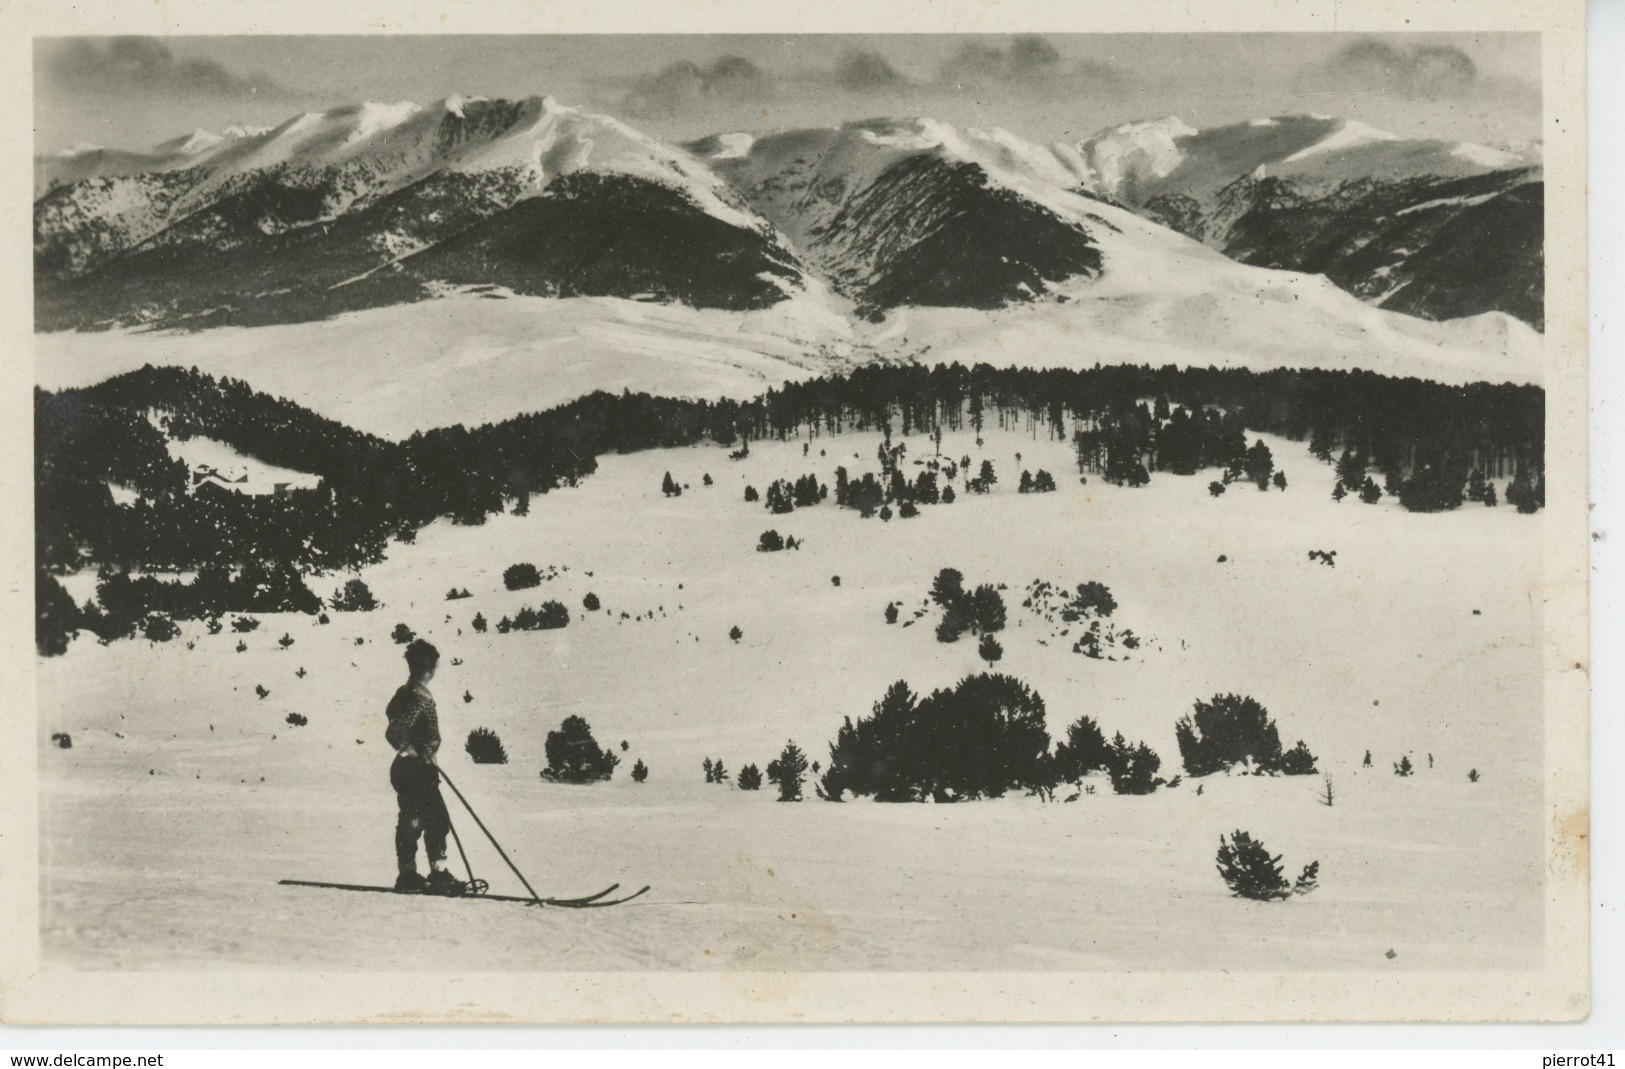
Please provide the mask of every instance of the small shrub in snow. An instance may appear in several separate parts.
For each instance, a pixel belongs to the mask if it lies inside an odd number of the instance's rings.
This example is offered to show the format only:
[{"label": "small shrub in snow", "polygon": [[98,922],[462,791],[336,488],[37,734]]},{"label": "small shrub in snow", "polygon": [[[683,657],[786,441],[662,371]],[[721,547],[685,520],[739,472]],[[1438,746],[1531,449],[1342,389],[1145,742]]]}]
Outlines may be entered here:
[{"label": "small shrub in snow", "polygon": [[753,764],[747,764],[740,769],[737,782],[739,789],[749,791],[755,791],[760,788],[762,781],[762,772]]},{"label": "small shrub in snow", "polygon": [[978,646],[978,654],[990,667],[1002,658],[1003,650],[1001,646],[992,634],[983,634]]},{"label": "small shrub in snow", "polygon": [[252,617],[238,617],[232,621],[232,627],[235,632],[244,633],[249,633],[257,629],[260,625],[260,621]]},{"label": "small shrub in snow", "polygon": [[465,743],[465,750],[475,763],[506,764],[508,760],[504,747],[498,735],[493,731],[484,727],[479,727],[470,732]]},{"label": "small shrub in snow", "polygon": [[597,612],[601,607],[600,600],[595,593],[590,592],[583,598],[583,606],[586,611],[591,612]]},{"label": "small shrub in snow", "polygon": [[1211,481],[1208,486],[1208,490],[1211,496],[1216,497],[1222,496],[1226,491],[1224,484],[1218,481]]},{"label": "small shrub in snow", "polygon": [[308,718],[305,716],[296,712],[290,712],[285,719],[290,726],[302,727],[308,725]]},{"label": "small shrub in snow", "polygon": [[415,639],[415,633],[404,623],[398,623],[392,631],[391,636],[392,640],[398,644],[409,644]]},{"label": "small shrub in snow", "polygon": [[780,788],[779,802],[797,802],[801,800],[803,783],[808,767],[807,759],[798,746],[792,741],[787,742],[778,759],[768,764],[767,773],[768,779]]},{"label": "small shrub in snow", "polygon": [[482,633],[486,632],[488,626],[486,618],[481,613],[477,613],[472,621],[472,627],[475,632]]},{"label": "small shrub in snow", "polygon": [[736,625],[729,629],[728,636],[733,642],[738,643],[742,637],[742,630]]},{"label": "small shrub in snow", "polygon": [[375,610],[379,604],[365,582],[358,578],[347,581],[342,588],[338,589],[330,601],[330,605],[335,611],[354,612]]},{"label": "small shrub in snow", "polygon": [[1271,857],[1262,842],[1253,840],[1247,831],[1236,830],[1228,841],[1221,833],[1221,844],[1217,856],[1217,866],[1221,877],[1234,896],[1260,901],[1284,900],[1291,895],[1291,886],[1281,873],[1280,856]]},{"label": "small shrub in snow", "polygon": [[544,745],[548,765],[541,773],[542,778],[555,782],[580,784],[608,780],[620,759],[608,749],[600,748],[593,737],[589,723],[580,716],[572,715],[564,719],[559,730],[549,732]]},{"label": "small shrub in snow", "polygon": [[646,781],[648,774],[648,768],[641,758],[636,761],[631,770],[631,777],[633,781],[640,784]]},{"label": "small shrub in snow", "polygon": [[281,648],[286,649],[295,643],[290,634],[286,632],[278,641],[278,644]]},{"label": "small shrub in snow", "polygon": [[1402,756],[1401,761],[1394,764],[1394,771],[1396,776],[1405,777],[1409,777],[1413,775],[1414,770],[1411,762],[1408,756]]},{"label": "small shrub in snow", "polygon": [[509,591],[533,588],[539,586],[542,580],[539,572],[535,565],[528,563],[517,563],[504,570],[503,577],[504,585]]},{"label": "small shrub in snow", "polygon": [[757,490],[752,486],[747,485],[744,490],[744,500],[748,503],[753,503],[758,501],[760,496]]},{"label": "small shrub in snow", "polygon": [[179,628],[172,620],[165,616],[155,614],[147,618],[143,627],[143,635],[152,642],[169,642],[180,634]]},{"label": "small shrub in snow", "polygon": [[885,619],[888,624],[896,624],[898,617],[898,607],[896,603],[888,603],[885,612]]},{"label": "small shrub in snow", "polygon": [[1156,774],[1160,768],[1160,758],[1145,742],[1129,743],[1120,732],[1115,735],[1109,751],[1107,767],[1115,794],[1142,795],[1153,793],[1161,781],[1157,779]]},{"label": "small shrub in snow", "polygon": [[757,548],[759,552],[778,552],[785,548],[784,538],[776,531],[770,529],[762,533],[759,537],[759,542]]},{"label": "small shrub in snow", "polygon": [[511,620],[505,616],[497,623],[498,632],[506,634],[512,631],[528,631],[566,628],[569,622],[568,610],[560,603],[552,599],[543,603],[539,609],[521,608]]},{"label": "small shrub in snow", "polygon": [[460,600],[470,598],[472,595],[466,588],[459,590],[453,586],[446,595],[446,600]]}]

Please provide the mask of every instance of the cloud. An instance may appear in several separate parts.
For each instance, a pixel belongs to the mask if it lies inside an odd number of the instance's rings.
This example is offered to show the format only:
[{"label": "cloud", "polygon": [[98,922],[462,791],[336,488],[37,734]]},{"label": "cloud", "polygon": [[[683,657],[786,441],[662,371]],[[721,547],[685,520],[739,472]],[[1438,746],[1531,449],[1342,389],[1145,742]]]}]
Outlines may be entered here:
[{"label": "cloud", "polygon": [[1375,92],[1415,99],[1459,98],[1470,93],[1478,81],[1478,67],[1464,51],[1456,47],[1436,45],[1402,48],[1369,37],[1349,43],[1321,63],[1302,72],[1300,79],[1318,88],[1357,92]]},{"label": "cloud", "polygon": [[240,75],[212,60],[178,57],[161,39],[150,37],[118,37],[101,39],[76,38],[53,44],[43,51],[41,69],[46,88],[68,93],[135,94],[174,96],[209,95],[234,98],[286,95],[286,90],[265,74]]},{"label": "cloud", "polygon": [[1013,39],[1007,48],[984,42],[966,42],[938,68],[937,81],[944,86],[964,87],[1015,86],[1048,88],[1057,91],[1117,91],[1126,87],[1130,80],[1126,73],[1113,64],[1084,58],[1067,60],[1047,38],[1036,35],[1021,35]]},{"label": "cloud", "polygon": [[1540,109],[1539,88],[1518,78],[1484,73],[1464,50],[1451,45],[1424,45],[1402,48],[1374,38],[1361,38],[1342,47],[1324,61],[1298,71],[1294,87],[1302,92],[1373,93],[1419,101],[1447,101],[1473,99],[1521,110]]},{"label": "cloud", "polygon": [[747,103],[768,99],[773,95],[773,80],[764,70],[748,59],[736,56],[725,56],[704,67],[686,60],[672,63],[657,73],[635,79],[620,104],[631,113],[639,115],[662,115],[689,112],[714,102]]}]

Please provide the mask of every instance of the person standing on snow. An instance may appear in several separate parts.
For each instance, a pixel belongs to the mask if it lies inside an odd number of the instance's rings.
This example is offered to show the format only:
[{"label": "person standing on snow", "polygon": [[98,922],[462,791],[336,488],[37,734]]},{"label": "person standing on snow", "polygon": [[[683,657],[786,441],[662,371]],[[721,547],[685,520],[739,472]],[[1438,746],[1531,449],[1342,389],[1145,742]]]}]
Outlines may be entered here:
[{"label": "person standing on snow", "polygon": [[[390,780],[398,797],[399,810],[395,838],[398,873],[393,889],[398,892],[424,892],[446,895],[462,894],[466,887],[447,868],[447,837],[450,826],[449,814],[439,790],[439,773],[435,758],[441,742],[435,701],[427,686],[435,675],[440,653],[430,642],[419,639],[410,643],[405,652],[410,678],[393,696],[387,708],[388,725],[385,738],[398,754],[390,768]],[[422,836],[431,870],[426,880],[416,868],[417,841]]]}]

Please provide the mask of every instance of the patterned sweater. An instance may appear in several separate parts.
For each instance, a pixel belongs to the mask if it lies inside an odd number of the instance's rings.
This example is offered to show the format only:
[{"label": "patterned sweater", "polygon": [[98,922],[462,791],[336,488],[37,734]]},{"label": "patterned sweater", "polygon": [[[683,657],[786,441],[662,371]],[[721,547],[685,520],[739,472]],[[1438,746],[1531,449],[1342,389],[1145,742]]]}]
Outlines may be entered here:
[{"label": "patterned sweater", "polygon": [[400,687],[392,698],[387,709],[389,725],[385,735],[398,752],[427,760],[433,759],[441,743],[436,706],[432,695],[421,684],[409,683]]}]

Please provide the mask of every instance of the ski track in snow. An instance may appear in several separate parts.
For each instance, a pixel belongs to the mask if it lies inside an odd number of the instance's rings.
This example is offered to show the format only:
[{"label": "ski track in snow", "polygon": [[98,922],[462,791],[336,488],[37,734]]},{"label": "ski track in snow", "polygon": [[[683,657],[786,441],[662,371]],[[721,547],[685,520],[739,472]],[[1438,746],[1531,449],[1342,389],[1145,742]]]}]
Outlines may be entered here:
[{"label": "ski track in snow", "polygon": [[[1332,474],[1298,443],[1267,439],[1290,489],[1207,495],[1208,478],[1159,475],[1143,490],[1078,483],[1068,445],[998,429],[991,411],[985,449],[951,432],[943,452],[994,460],[997,489],[885,524],[827,504],[778,516],[742,501],[742,487],[807,473],[873,470],[876,434],[846,434],[801,444],[758,442],[740,463],[715,446],[609,456],[581,487],[534,496],[529,517],[498,516],[476,529],[434,524],[363,575],[385,607],[371,614],[265,616],[240,655],[231,629],[210,637],[194,622],[172,643],[76,641],[67,655],[39,662],[43,950],[48,965],[98,969],[577,970],[1387,970],[1522,969],[1539,963],[1542,943],[1540,618],[1524,593],[1538,578],[1543,517],[1472,506],[1437,516],[1329,499]],[[701,758],[766,765],[790,737],[820,761],[844,716],[863,716],[898,677],[922,693],[983,669],[971,642],[936,643],[931,612],[908,628],[883,622],[885,603],[900,599],[909,621],[938,569],[953,565],[971,582],[1008,583],[1003,670],[1031,684],[1047,701],[1052,735],[1084,713],[1159,752],[1165,777],[1179,771],[1172,725],[1197,699],[1232,690],[1259,698],[1289,745],[1303,737],[1336,783],[1336,807],[1316,804],[1321,778],[1209,777],[1141,798],[1113,796],[1105,779],[1073,805],[1016,796],[956,806],[800,803],[703,783]],[[404,672],[389,631],[403,621],[439,645],[443,763],[540,893],[580,895],[614,882],[654,889],[627,907],[578,912],[280,887],[283,877],[375,884],[391,879],[393,817],[382,709]],[[1106,582],[1121,605],[1115,619],[1148,640],[1134,661],[1093,661],[1073,653],[1019,603],[1032,579]],[[1291,875],[1318,859],[1322,889],[1278,905],[1232,899],[1213,871],[1218,837],[1239,827],[1261,837]],[[571,788],[539,780],[544,734],[574,712],[623,760],[609,784]],[[475,636],[468,624],[554,598],[571,609],[565,630]],[[447,792],[476,871],[498,892],[523,893]],[[478,725],[498,731],[512,764],[472,766],[461,742]],[[532,591],[504,591],[501,570],[519,560],[570,568]],[[757,533],[770,527],[805,540],[798,552],[754,553]],[[1055,473],[1058,493],[1015,495],[1021,467]],[[690,489],[668,500],[657,489],[666,470]],[[1338,550],[1335,569],[1307,560],[1308,549]],[[1410,780],[1390,773],[1403,753],[1419,767]],[[906,468],[933,448],[912,435]],[[626,772],[640,757],[652,771],[640,786]],[[51,731],[72,733],[71,751],[50,745]],[[611,611],[584,614],[589,590]],[[326,595],[348,576],[312,581]],[[444,602],[454,584],[474,597]]]}]

